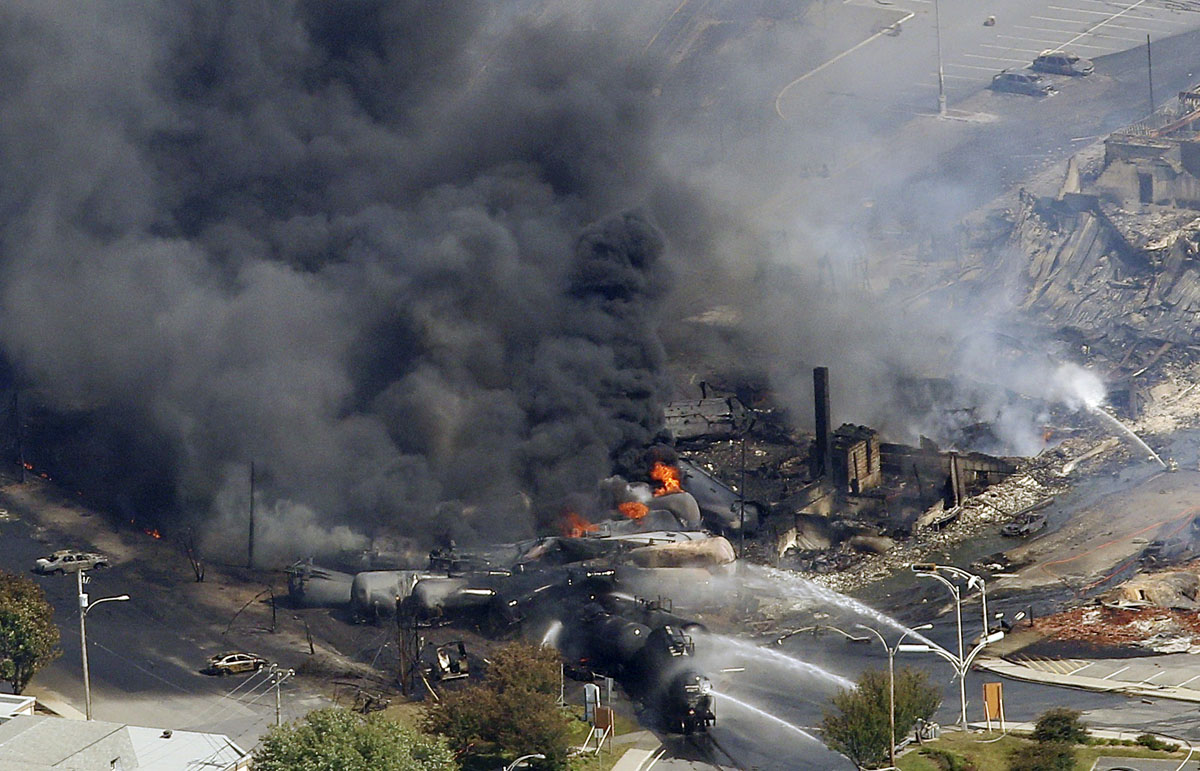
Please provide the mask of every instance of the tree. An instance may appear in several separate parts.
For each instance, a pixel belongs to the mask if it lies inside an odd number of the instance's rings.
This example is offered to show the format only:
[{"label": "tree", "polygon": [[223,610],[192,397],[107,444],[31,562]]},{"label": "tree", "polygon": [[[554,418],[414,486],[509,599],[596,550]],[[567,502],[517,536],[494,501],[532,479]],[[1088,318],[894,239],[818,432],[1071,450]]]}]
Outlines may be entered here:
[{"label": "tree", "polygon": [[[860,767],[880,765],[888,760],[889,708],[889,677],[886,671],[869,670],[862,673],[853,690],[841,690],[832,700],[835,711],[826,712],[822,725],[822,732],[829,747],[843,754]],[[893,742],[906,735],[919,720],[931,717],[941,702],[939,690],[930,685],[924,672],[903,668],[895,672],[895,732]]]},{"label": "tree", "polygon": [[272,728],[254,753],[253,771],[322,771],[329,768],[344,771],[456,771],[458,767],[453,754],[441,739],[429,736],[377,714],[364,717],[343,708],[326,708],[309,713],[303,720]]},{"label": "tree", "polygon": [[34,674],[62,654],[58,647],[60,633],[53,619],[53,608],[46,600],[43,592],[31,579],[0,570],[0,677],[10,684],[14,693],[21,694]]},{"label": "tree", "polygon": [[1037,719],[1032,737],[1036,741],[1040,743],[1053,742],[1063,742],[1069,744],[1080,744],[1086,742],[1088,734],[1087,728],[1080,720],[1081,712],[1067,708],[1058,707],[1047,710]]},{"label": "tree", "polygon": [[558,655],[551,649],[516,642],[503,645],[494,652],[483,684],[445,693],[439,701],[429,706],[426,713],[426,726],[428,730],[445,736],[456,751],[467,756],[464,765],[486,765],[500,759],[507,763],[522,755],[540,753],[547,757],[539,766],[549,769],[565,768],[568,749],[569,718],[558,705],[560,666]]}]

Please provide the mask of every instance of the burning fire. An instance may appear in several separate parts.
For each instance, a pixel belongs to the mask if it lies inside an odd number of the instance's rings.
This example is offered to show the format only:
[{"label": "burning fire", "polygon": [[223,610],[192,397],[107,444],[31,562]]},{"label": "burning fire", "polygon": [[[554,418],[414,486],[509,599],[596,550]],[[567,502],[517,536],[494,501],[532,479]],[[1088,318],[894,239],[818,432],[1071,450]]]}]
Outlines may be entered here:
[{"label": "burning fire", "polygon": [[146,528],[142,531],[154,539],[162,539],[162,534],[155,528]]},{"label": "burning fire", "polygon": [[618,509],[626,518],[633,520],[639,520],[645,516],[649,510],[647,506],[639,502],[627,502],[619,504]]},{"label": "burning fire", "polygon": [[650,473],[650,477],[659,483],[660,487],[653,492],[656,497],[681,492],[682,490],[679,470],[672,466],[667,465],[661,462],[656,462]]},{"label": "burning fire", "polygon": [[572,511],[567,511],[564,516],[561,525],[562,532],[565,537],[576,538],[581,537],[588,533],[596,531],[598,527]]}]

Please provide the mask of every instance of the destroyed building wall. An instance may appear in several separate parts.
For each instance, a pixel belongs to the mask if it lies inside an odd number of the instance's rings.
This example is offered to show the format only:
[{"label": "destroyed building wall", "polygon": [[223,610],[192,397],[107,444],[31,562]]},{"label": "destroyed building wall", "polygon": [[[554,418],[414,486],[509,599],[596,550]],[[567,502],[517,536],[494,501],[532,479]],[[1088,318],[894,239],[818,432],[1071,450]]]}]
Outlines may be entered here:
[{"label": "destroyed building wall", "polygon": [[712,439],[734,436],[740,423],[744,421],[745,410],[735,398],[703,398],[669,402],[664,409],[664,426],[675,441],[684,441],[694,439]]},{"label": "destroyed building wall", "polygon": [[1028,196],[1022,198],[1022,210],[1011,242],[1029,259],[1024,271],[1024,298],[1020,307],[1053,327],[1076,330],[1084,339],[1117,343],[1131,336],[1191,345],[1200,315],[1200,217],[1192,210],[1159,209],[1152,212],[1128,212],[1104,202],[1091,211],[1074,211]]},{"label": "destroyed building wall", "polygon": [[1152,204],[1200,210],[1200,152],[1195,141],[1182,142],[1150,138],[1120,136],[1108,138],[1105,143],[1105,168],[1094,184],[1094,192],[1125,209],[1135,209],[1142,205]]},{"label": "destroyed building wall", "polygon": [[835,483],[842,491],[856,494],[878,487],[882,482],[882,472],[880,454],[880,444],[877,432],[865,426],[857,426],[850,424],[844,424],[833,434],[831,451],[832,471]]}]

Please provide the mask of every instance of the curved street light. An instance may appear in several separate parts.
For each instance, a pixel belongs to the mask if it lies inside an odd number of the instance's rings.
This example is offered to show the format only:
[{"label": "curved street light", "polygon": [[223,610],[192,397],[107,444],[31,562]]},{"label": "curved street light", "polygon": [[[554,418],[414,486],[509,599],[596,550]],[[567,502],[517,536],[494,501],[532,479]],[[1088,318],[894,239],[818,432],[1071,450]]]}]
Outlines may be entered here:
[{"label": "curved street light", "polygon": [[894,658],[897,651],[901,649],[902,641],[911,634],[934,627],[930,622],[922,625],[906,630],[894,646],[889,646],[884,637],[875,628],[862,624],[856,624],[856,628],[861,628],[871,633],[879,640],[888,656],[889,696],[889,763],[891,767],[896,768],[895,747],[895,704],[894,681]]},{"label": "curved street light", "polygon": [[85,580],[84,571],[80,569],[77,573],[78,597],[80,612],[81,657],[85,691],[85,718],[90,721],[92,717],[89,668],[88,661],[85,620],[88,612],[93,608],[101,603],[115,601],[128,601],[131,597],[127,594],[99,599],[89,603],[89,597],[83,590]]},{"label": "curved street light", "polygon": [[504,771],[513,771],[517,766],[517,765],[523,761],[531,759],[545,759],[545,755],[541,753],[536,753],[534,754],[530,754],[519,757],[506,767]]}]

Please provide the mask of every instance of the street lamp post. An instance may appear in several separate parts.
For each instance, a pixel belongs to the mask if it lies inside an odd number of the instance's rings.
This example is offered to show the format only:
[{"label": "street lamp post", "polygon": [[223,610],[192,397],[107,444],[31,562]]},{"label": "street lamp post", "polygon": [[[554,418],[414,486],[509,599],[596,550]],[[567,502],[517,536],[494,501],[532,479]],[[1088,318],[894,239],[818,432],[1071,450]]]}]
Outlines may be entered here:
[{"label": "street lamp post", "polygon": [[889,691],[889,764],[892,768],[896,768],[895,747],[895,703],[894,680],[894,662],[895,654],[900,648],[903,641],[908,635],[921,630],[931,629],[933,625],[928,623],[905,631],[894,646],[889,647],[887,642],[877,630],[864,624],[857,624],[856,626],[866,630],[874,635],[881,642],[888,657]]},{"label": "street lamp post", "polygon": [[84,571],[80,569],[77,573],[78,596],[80,612],[81,655],[85,694],[85,714],[86,720],[92,720],[92,711],[85,621],[87,613],[95,606],[104,602],[115,601],[126,601],[130,599],[129,594],[103,598],[89,604],[88,595],[83,591],[86,579]]},{"label": "street lamp post", "polygon": [[519,757],[515,760],[510,765],[505,768],[505,771],[513,771],[517,766],[517,765],[523,761],[533,759],[545,759],[545,755],[540,753],[536,753],[534,754],[530,754]]},{"label": "street lamp post", "polygon": [[938,71],[938,104],[939,116],[945,117],[946,113],[946,99],[944,81],[944,74],[942,56],[942,50],[940,30],[940,10],[938,0],[934,0],[935,14],[935,29]]},{"label": "street lamp post", "polygon": [[[954,655],[940,646],[934,644],[905,646],[903,650],[910,651],[927,650],[943,657],[953,665],[959,678],[960,694],[960,721],[964,729],[967,727],[965,685],[965,676],[975,658],[985,646],[1004,637],[1004,631],[990,633],[986,601],[986,584],[983,578],[957,567],[930,563],[917,563],[910,566],[912,571],[919,576],[934,578],[946,586],[954,598],[956,606],[956,618],[958,638],[958,656]],[[943,571],[966,581],[967,588],[979,587],[983,606],[983,625],[980,641],[970,653],[965,653],[965,649],[962,628],[961,603],[961,591],[959,586],[939,573]]]}]

